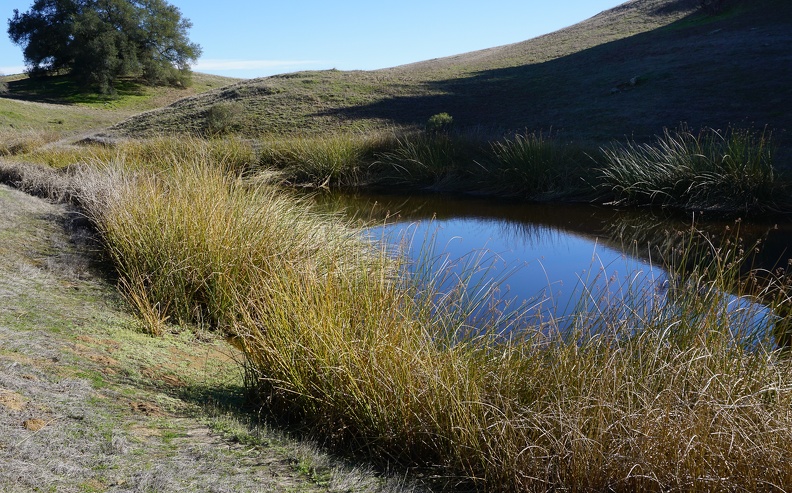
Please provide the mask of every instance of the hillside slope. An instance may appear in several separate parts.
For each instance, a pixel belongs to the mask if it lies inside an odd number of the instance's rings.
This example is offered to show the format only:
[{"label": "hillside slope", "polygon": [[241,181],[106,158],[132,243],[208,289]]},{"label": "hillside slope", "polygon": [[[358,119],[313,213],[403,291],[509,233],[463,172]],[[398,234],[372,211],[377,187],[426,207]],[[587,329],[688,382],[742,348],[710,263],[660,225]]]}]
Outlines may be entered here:
[{"label": "hillside slope", "polygon": [[567,29],[520,43],[377,71],[341,71],[303,72],[246,81],[179,101],[173,105],[128,119],[110,130],[114,135],[143,135],[162,132],[203,132],[210,108],[221,104],[233,117],[229,128],[250,136],[272,133],[306,133],[339,130],[421,126],[432,113],[449,112],[459,127],[476,127],[495,131],[552,129],[569,139],[600,142],[629,135],[641,139],[684,122],[693,127],[707,126],[772,127],[779,142],[792,123],[788,108],[792,107],[792,55],[788,49],[792,40],[792,4],[779,0],[733,1],[725,11],[715,16],[699,12],[695,0],[632,0]]},{"label": "hillside slope", "polygon": [[4,81],[8,83],[9,91],[0,97],[0,140],[10,133],[18,136],[20,131],[41,132],[70,135],[91,130],[97,131],[136,115],[143,111],[159,108],[184,98],[234,83],[239,79],[199,73],[194,73],[192,86],[185,88],[176,88],[164,86],[148,87],[131,80],[122,80],[115,95],[107,96],[86,92],[75,79],[66,75],[41,78],[30,78],[23,74],[0,77]]}]

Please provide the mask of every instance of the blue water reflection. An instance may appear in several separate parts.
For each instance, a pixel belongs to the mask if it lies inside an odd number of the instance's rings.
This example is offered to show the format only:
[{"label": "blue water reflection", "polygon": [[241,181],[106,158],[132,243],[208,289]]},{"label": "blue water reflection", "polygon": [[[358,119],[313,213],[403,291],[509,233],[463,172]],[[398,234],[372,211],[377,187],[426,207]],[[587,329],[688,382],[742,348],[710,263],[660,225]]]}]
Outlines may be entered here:
[{"label": "blue water reflection", "polygon": [[[477,217],[413,221],[399,220],[369,230],[370,235],[401,247],[411,260],[411,270],[440,280],[435,284],[441,293],[452,293],[470,303],[471,319],[481,322],[483,318],[497,316],[504,318],[519,312],[524,323],[533,324],[552,323],[555,328],[567,328],[572,316],[584,312],[610,312],[647,310],[647,301],[656,297],[645,295],[662,290],[667,281],[666,271],[647,260],[606,245],[597,236],[577,234],[548,226],[518,227],[508,222]],[[460,282],[467,287],[463,290],[455,290]]]},{"label": "blue water reflection", "polygon": [[[669,285],[680,286],[679,279],[670,279],[657,252],[670,250],[680,238],[677,232],[690,230],[694,218],[574,204],[523,204],[494,201],[486,198],[460,198],[432,195],[411,196],[329,194],[313,196],[317,203],[335,211],[342,210],[349,216],[380,225],[367,229],[371,236],[403,249],[410,260],[409,268],[419,280],[434,279],[446,303],[471,306],[469,321],[472,328],[490,325],[493,317],[499,321],[495,325],[507,330],[519,323],[523,326],[538,325],[564,330],[574,324],[595,332],[606,329],[609,323],[627,320],[639,328],[642,320],[673,320],[678,314]],[[785,264],[792,254],[788,247],[792,242],[792,228],[788,222],[779,226],[772,222],[755,221],[738,225],[747,246],[761,238],[762,250],[753,260],[753,267],[769,269]],[[718,298],[732,322],[723,324],[742,328],[747,333],[756,333],[772,325],[773,312],[750,299],[726,294]],[[733,220],[703,219],[700,215],[695,218],[695,228],[715,238],[736,225]],[[461,281],[467,286],[464,290],[456,289]]]}]

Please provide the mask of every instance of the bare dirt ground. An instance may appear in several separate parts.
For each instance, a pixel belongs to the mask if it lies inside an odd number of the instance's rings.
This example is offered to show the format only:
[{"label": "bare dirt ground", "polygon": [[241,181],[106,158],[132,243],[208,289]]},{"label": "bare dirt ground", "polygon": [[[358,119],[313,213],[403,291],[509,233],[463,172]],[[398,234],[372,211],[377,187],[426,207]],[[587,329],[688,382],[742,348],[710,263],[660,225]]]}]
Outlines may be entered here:
[{"label": "bare dirt ground", "polygon": [[350,466],[253,421],[234,410],[243,402],[240,369],[234,349],[211,335],[196,336],[195,332],[174,330],[160,339],[141,334],[136,320],[128,314],[105,273],[98,271],[93,246],[79,216],[61,205],[55,205],[0,184],[0,491],[7,492],[290,492],[417,491],[398,480],[387,479],[364,468]]}]

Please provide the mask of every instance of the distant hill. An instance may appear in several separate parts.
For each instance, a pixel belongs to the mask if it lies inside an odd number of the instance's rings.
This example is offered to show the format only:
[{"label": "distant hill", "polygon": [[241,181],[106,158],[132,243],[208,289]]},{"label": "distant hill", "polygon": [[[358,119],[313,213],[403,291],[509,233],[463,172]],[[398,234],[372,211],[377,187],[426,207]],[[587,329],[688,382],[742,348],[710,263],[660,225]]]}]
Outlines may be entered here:
[{"label": "distant hill", "polygon": [[75,79],[66,75],[41,78],[31,78],[23,74],[3,76],[0,79],[8,83],[9,91],[0,95],[0,133],[11,130],[50,131],[68,134],[102,129],[145,111],[162,107],[189,96],[228,85],[240,81],[238,79],[194,72],[191,86],[186,88],[164,87],[148,87],[129,79],[121,80],[117,87],[117,94],[109,96],[84,91]]},{"label": "distant hill", "polygon": [[697,0],[632,0],[564,30],[519,43],[376,71],[336,71],[302,72],[245,81],[178,101],[167,107],[136,116],[110,129],[110,134],[135,136],[164,132],[202,132],[213,107],[233,116],[233,130],[252,136],[271,133],[307,133],[377,128],[422,126],[431,115],[445,111],[453,116],[458,127],[474,127],[491,132],[522,130],[552,130],[565,138],[594,143],[630,136],[642,140],[683,121],[691,127],[772,127],[777,142],[792,139],[792,92],[792,3],[787,0],[729,0],[724,11],[715,15],[700,12]]}]

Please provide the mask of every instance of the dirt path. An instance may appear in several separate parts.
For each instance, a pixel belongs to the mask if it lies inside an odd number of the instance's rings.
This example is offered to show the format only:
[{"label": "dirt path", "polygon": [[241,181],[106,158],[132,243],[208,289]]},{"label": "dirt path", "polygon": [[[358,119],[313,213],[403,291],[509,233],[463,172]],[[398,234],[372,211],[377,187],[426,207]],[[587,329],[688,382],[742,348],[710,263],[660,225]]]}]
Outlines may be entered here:
[{"label": "dirt path", "polygon": [[405,491],[409,489],[395,480],[386,480],[366,470],[343,465],[310,446],[290,440],[235,413],[243,399],[238,357],[229,346],[208,334],[200,337],[189,331],[176,331],[158,339],[140,334],[137,321],[125,312],[117,294],[90,258],[91,243],[79,227],[79,217],[61,207],[0,185],[0,490],[4,492],[52,491],[63,492],[247,492]]}]

